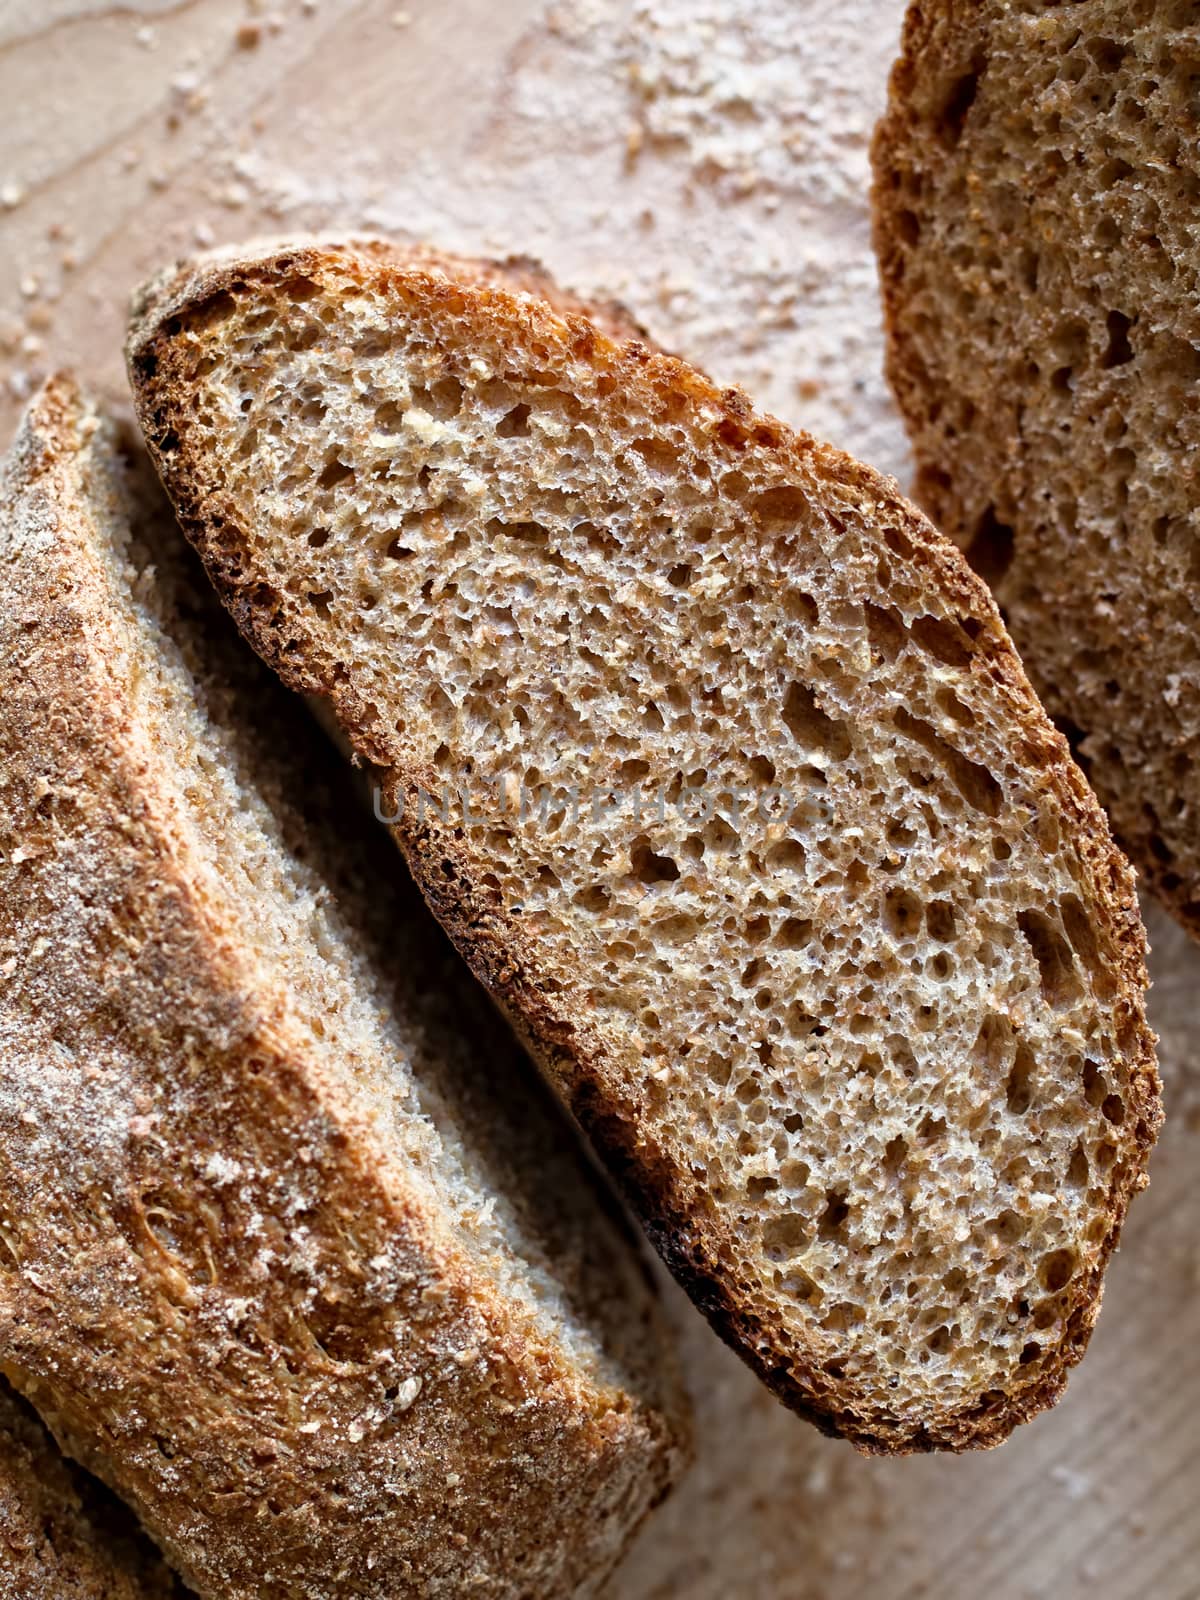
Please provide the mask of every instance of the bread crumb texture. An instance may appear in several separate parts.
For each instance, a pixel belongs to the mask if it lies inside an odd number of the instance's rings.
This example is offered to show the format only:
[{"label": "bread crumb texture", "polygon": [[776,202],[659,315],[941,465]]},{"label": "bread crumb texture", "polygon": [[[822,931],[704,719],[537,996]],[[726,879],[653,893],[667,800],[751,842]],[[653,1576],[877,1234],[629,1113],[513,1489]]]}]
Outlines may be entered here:
[{"label": "bread crumb texture", "polygon": [[1083,763],[1123,842],[1154,889],[1191,932],[1200,934],[1200,687],[1195,642],[1200,605],[1200,549],[1193,467],[1200,354],[1200,289],[1193,227],[1200,180],[1196,98],[1200,53],[1195,6],[1175,0],[1097,0],[1062,7],[1031,0],[963,6],[936,1],[912,8],[875,147],[877,230],[889,328],[889,372],[919,457],[919,496],[994,588],[1035,684]]},{"label": "bread crumb texture", "polygon": [[[376,766],[398,837],[426,894],[468,958],[512,1014],[634,1199],[661,1251],[717,1326],[790,1403],[871,1450],[992,1444],[1057,1395],[1095,1320],[1101,1275],[1159,1122],[1157,1078],[1143,1010],[1144,940],[1129,873],[1079,772],[1031,693],[986,590],[890,481],[766,417],[685,366],[507,286],[497,271],[364,246],[296,247],[184,269],[141,296],[129,354],[143,425],[185,525],[246,633],[293,685],[327,697],[361,756]],[[443,812],[419,801],[450,786],[461,798]],[[517,782],[537,803],[500,805]]]},{"label": "bread crumb texture", "polygon": [[68,380],[54,380],[33,406],[0,485],[0,1031],[5,1069],[0,1085],[0,1364],[72,1452],[131,1502],[181,1572],[206,1600],[327,1600],[350,1595],[565,1596],[591,1593],[680,1468],[686,1431],[668,1343],[645,1269],[507,1033],[404,882],[392,849],[330,784],[327,746],[229,628],[152,481]]},{"label": "bread crumb texture", "polygon": [[0,1587],[8,1600],[185,1600],[184,1592],[126,1510],[102,1487],[64,1459],[34,1413],[0,1379]]}]

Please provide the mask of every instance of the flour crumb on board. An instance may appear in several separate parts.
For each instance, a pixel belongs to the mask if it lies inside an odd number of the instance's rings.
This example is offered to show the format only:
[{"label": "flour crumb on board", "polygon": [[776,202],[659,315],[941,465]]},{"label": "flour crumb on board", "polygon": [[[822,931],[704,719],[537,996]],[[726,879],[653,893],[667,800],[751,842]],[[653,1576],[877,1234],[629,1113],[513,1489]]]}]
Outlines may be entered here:
[{"label": "flour crumb on board", "polygon": [[1069,1500],[1077,1502],[1090,1498],[1095,1492],[1093,1482],[1086,1473],[1064,1464],[1058,1464],[1051,1469],[1050,1476],[1051,1480]]},{"label": "flour crumb on board", "polygon": [[652,157],[679,168],[687,206],[709,191],[728,207],[723,228],[744,242],[730,272],[702,273],[689,295],[673,298],[668,342],[712,367],[719,378],[731,371],[773,410],[896,473],[907,470],[907,454],[881,374],[878,287],[867,212],[869,138],[883,95],[900,21],[900,7],[858,0],[836,8],[765,6],[757,0],[632,0],[616,50],[628,84],[636,132],[628,138],[641,163]]},{"label": "flour crumb on board", "polygon": [[[814,198],[860,206],[867,179],[866,136],[862,75],[838,70],[847,57],[847,39],[853,32],[852,6],[831,8],[828,20],[816,15],[800,20],[790,6],[765,6],[755,0],[636,0],[623,46],[626,69],[640,109],[641,123],[648,141],[681,147],[696,174],[716,179],[732,198],[744,198],[762,189],[795,190]],[[861,57],[861,38],[855,38],[855,52]]]}]

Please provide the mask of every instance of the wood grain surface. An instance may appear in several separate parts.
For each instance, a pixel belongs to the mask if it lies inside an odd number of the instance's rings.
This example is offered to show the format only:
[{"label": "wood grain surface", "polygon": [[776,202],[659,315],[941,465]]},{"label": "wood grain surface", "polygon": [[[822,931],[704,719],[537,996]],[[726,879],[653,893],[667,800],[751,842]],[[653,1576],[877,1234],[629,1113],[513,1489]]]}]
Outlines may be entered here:
[{"label": "wood grain surface", "polygon": [[[207,244],[302,229],[385,229],[467,251],[534,252],[572,286],[622,296],[658,337],[781,414],[905,476],[904,439],[882,383],[874,274],[867,237],[865,140],[880,105],[900,23],[900,0],[542,0],[288,0],[254,5],[246,0],[8,0],[0,5],[0,418],[7,434],[40,374],[65,364],[124,404],[121,346],[126,298],[139,279],[171,258]],[[1159,913],[1147,909],[1168,1118],[1147,1193],[1135,1204],[1091,1351],[1060,1406],[987,1456],[873,1462],[820,1437],[775,1404],[670,1288],[698,1411],[700,1458],[687,1485],[643,1532],[608,1600],[856,1600],[860,1597],[1019,1600],[1198,1600],[1200,1570],[1200,952]]]}]

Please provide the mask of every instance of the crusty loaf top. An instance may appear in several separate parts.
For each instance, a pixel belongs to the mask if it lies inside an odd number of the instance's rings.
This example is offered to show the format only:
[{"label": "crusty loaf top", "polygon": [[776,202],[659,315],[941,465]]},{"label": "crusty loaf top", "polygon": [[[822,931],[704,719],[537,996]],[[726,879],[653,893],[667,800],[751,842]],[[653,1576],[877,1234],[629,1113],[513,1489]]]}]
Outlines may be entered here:
[{"label": "crusty loaf top", "polygon": [[667,1345],[646,1274],[495,1017],[389,868],[329,784],[330,751],[240,644],[183,559],[187,553],[160,502],[140,508],[111,429],[62,378],[39,396],[7,465],[0,497],[0,1054],[0,1363],[78,1457],[125,1496],[194,1587],[211,1600],[327,1600],[368,1593],[444,1596],[590,1593],[678,1470],[683,1424]]},{"label": "crusty loaf top", "polygon": [[623,1180],[662,1252],[717,1326],[791,1404],[870,1450],[993,1444],[1058,1394],[1095,1321],[1103,1273],[1160,1117],[1152,1041],[1144,1020],[1144,940],[1130,874],[1084,781],[1033,695],[986,589],[889,480],[752,409],[685,366],[485,269],[372,247],[294,244],[181,267],[139,297],[129,365],[144,431],[187,531],[246,635],[291,684],[325,698],[379,782],[414,873],[459,946],[524,1030],[568,1102]]},{"label": "crusty loaf top", "polygon": [[1122,841],[1150,885],[1186,927],[1200,937],[1200,675],[1196,667],[1200,600],[1195,400],[1200,372],[1200,266],[1194,229],[1200,186],[1200,128],[1196,117],[1197,10],[1188,0],[1098,0],[1069,5],[923,0],[910,10],[888,107],[875,140],[877,231],[888,326],[888,370],[916,449],[920,498],[993,586],[1036,687],[1078,753]]}]

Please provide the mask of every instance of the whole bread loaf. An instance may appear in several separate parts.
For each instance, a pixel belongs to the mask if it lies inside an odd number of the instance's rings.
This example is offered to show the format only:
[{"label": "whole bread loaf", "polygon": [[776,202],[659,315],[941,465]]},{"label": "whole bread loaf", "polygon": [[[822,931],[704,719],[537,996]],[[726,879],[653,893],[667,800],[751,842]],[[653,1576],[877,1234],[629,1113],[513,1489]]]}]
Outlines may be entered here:
[{"label": "whole bread loaf", "polygon": [[700,374],[487,267],[368,245],[294,245],[184,265],[140,297],[129,351],[142,425],[186,529],[245,634],[293,686],[323,698],[378,781],[381,807],[438,917],[529,1039],[555,1084],[624,1184],[663,1255],[719,1329],[790,1404],[870,1450],[895,1451],[993,1444],[1058,1395],[1094,1324],[1102,1276],[1160,1119],[1152,1040],[1144,1021],[1144,941],[1130,873],[1086,784],[1032,693],[986,589],[889,480],[715,390]]},{"label": "whole bread loaf", "polygon": [[646,1268],[501,1021],[454,957],[369,818],[329,787],[329,747],[230,629],[153,484],[123,462],[115,433],[63,378],[34,401],[0,484],[0,1363],[74,1456],[115,1487],[205,1600],[338,1600],[344,1596],[563,1596],[591,1593],[680,1468],[685,1429],[670,1350]]},{"label": "whole bread loaf", "polygon": [[184,1600],[184,1592],[123,1506],[91,1478],[65,1461],[34,1412],[0,1379],[0,1591],[7,1600]]},{"label": "whole bread loaf", "polygon": [[1174,0],[1094,0],[1072,4],[921,0],[909,13],[888,107],[875,138],[877,235],[888,329],[888,370],[916,449],[919,497],[994,589],[1036,687],[1076,750],[1123,842],[1150,884],[1189,930],[1200,936],[1200,552],[1195,403],[1200,367],[1200,263],[1194,231],[1200,184],[1200,128],[1196,116],[1197,11]]}]

